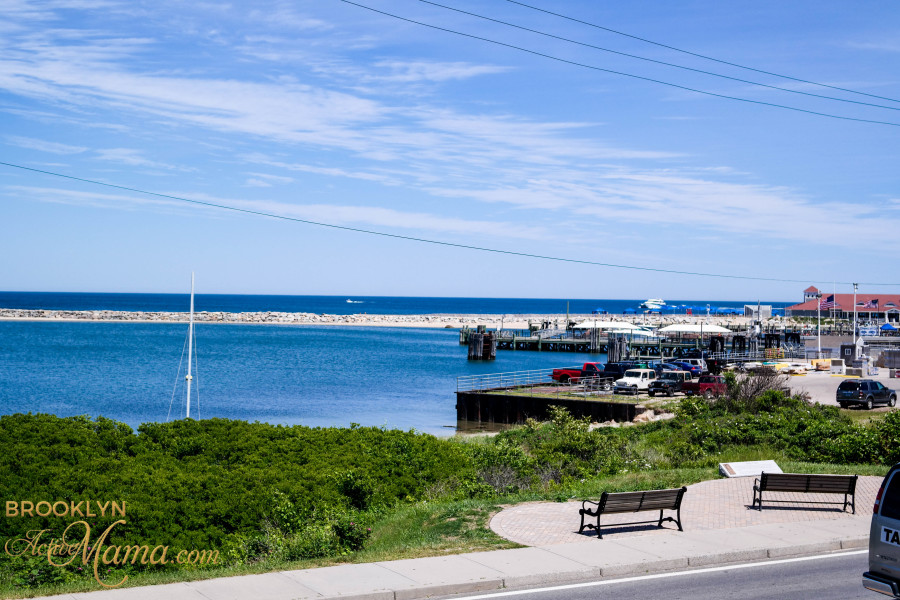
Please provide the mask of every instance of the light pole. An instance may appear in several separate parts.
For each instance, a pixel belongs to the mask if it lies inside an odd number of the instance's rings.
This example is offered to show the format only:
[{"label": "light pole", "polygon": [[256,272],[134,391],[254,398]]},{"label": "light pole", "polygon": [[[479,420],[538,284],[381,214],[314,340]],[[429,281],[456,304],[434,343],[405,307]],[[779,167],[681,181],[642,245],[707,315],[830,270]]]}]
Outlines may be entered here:
[{"label": "light pole", "polygon": [[853,301],[854,307],[853,332],[853,340],[854,348],[853,352],[854,360],[856,357],[856,342],[857,320],[857,296],[858,284],[853,282],[854,293],[854,297]]},{"label": "light pole", "polygon": [[821,359],[821,322],[820,318],[821,300],[822,294],[817,292],[816,296],[817,302],[817,359]]}]

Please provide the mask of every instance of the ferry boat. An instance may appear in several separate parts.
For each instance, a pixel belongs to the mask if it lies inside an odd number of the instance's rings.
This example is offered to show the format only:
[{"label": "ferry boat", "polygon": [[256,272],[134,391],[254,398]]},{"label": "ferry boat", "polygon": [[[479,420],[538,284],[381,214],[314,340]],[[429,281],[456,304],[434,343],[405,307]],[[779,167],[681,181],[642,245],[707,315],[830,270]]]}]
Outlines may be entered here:
[{"label": "ferry boat", "polygon": [[649,310],[661,310],[666,304],[664,300],[660,299],[649,299],[640,304],[639,308]]}]

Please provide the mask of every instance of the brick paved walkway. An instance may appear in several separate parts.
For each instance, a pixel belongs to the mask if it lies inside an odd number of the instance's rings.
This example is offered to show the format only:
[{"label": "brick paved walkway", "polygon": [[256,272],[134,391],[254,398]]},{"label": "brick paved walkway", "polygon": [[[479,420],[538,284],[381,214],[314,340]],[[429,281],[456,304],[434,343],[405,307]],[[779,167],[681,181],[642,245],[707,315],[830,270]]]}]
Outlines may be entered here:
[{"label": "brick paved walkway", "polygon": [[[843,495],[765,492],[763,510],[751,509],[754,476],[706,481],[689,486],[682,503],[681,520],[684,530],[716,530],[777,523],[847,519],[853,516],[849,511],[843,513],[841,505],[815,505],[802,502],[818,502],[843,501]],[[509,540],[528,546],[540,546],[583,541],[596,541],[596,534],[590,529],[578,535],[580,500],[562,503],[546,502],[524,504],[506,508],[492,518],[490,526],[495,533]],[[605,540],[640,535],[659,535],[678,528],[673,522],[665,522],[660,530],[655,524],[613,527],[617,523],[639,520],[652,520],[658,512],[646,511],[640,513],[618,514],[603,516],[601,522]],[[871,516],[873,503],[883,477],[861,476],[857,482],[856,497],[856,516]],[[769,499],[792,501],[785,504],[765,504]]]}]

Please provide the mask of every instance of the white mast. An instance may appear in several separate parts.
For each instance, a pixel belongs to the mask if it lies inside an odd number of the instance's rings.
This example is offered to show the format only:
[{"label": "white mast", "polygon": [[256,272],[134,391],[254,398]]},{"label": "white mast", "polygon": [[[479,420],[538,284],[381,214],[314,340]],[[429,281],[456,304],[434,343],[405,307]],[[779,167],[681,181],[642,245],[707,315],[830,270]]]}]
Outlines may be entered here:
[{"label": "white mast", "polygon": [[186,397],[186,418],[190,418],[191,385],[192,379],[191,371],[192,361],[192,344],[194,317],[194,274],[192,271],[191,282],[190,315],[188,345],[188,365],[186,379],[186,388],[187,392]]}]

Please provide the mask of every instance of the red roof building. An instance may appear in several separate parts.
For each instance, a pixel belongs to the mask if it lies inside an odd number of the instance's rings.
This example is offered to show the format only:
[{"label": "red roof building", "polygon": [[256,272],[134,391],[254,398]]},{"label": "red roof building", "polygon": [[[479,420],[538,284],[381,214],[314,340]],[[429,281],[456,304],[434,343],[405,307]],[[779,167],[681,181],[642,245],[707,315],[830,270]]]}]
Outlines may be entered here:
[{"label": "red roof building", "polygon": [[[829,294],[820,292],[812,286],[804,291],[804,302],[784,308],[786,316],[810,316],[815,317],[817,313],[824,317],[852,319],[854,311],[854,293]],[[855,297],[855,310],[857,314],[873,320],[879,320],[900,321],[900,294],[887,294],[857,293]]]}]

